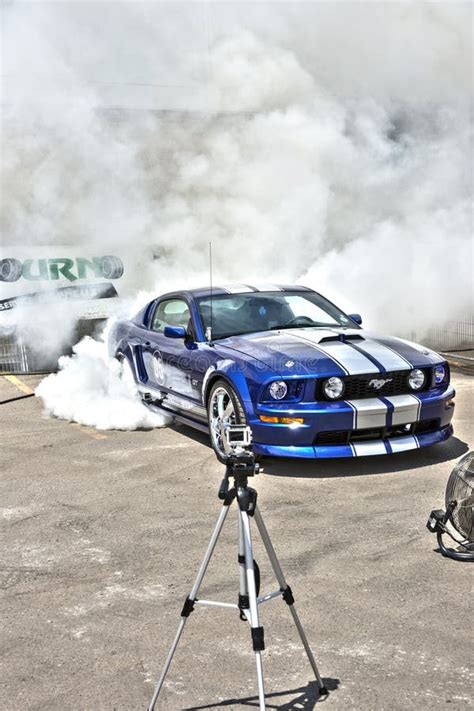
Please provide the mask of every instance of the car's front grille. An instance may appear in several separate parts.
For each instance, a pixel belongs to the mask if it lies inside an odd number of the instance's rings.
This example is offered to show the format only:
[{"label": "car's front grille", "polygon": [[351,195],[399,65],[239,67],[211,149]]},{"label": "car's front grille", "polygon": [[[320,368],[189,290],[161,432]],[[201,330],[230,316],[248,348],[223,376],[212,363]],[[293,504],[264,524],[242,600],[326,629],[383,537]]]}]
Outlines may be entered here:
[{"label": "car's front grille", "polygon": [[[381,373],[375,373],[359,375],[350,375],[341,377],[344,383],[345,388],[341,399],[348,400],[361,399],[371,397],[399,395],[414,392],[410,387],[408,383],[408,377],[411,370],[403,370]],[[320,400],[331,401],[324,393],[323,388],[324,379],[318,379],[316,382],[315,395],[316,400]],[[430,368],[423,368],[425,375],[425,385],[418,392],[426,391],[431,385],[431,380],[432,376]]]},{"label": "car's front grille", "polygon": [[440,419],[430,419],[404,425],[356,430],[347,430],[327,431],[319,432],[316,436],[313,443],[316,446],[327,445],[332,446],[341,445],[345,445],[358,442],[389,439],[409,434],[419,434],[433,432],[439,429],[440,425]]}]

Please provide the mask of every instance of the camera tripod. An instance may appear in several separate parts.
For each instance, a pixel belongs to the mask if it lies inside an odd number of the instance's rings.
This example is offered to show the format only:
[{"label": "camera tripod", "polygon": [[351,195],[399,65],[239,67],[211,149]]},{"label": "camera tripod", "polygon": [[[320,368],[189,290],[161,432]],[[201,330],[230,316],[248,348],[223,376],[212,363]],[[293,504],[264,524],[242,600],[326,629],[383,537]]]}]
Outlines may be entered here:
[{"label": "camera tripod", "polygon": [[[232,454],[228,457],[225,476],[220,486],[218,496],[223,502],[223,507],[213,532],[206,552],[189,595],[186,599],[181,614],[179,626],[151,701],[147,711],[153,711],[188,618],[197,605],[221,607],[235,609],[240,612],[240,617],[250,624],[252,641],[256,664],[259,704],[260,711],[265,711],[265,692],[261,653],[264,649],[264,628],[260,626],[258,608],[263,603],[281,596],[288,606],[315,676],[321,697],[329,694],[323,683],[305,633],[295,608],[293,594],[285,579],[263,519],[257,506],[257,491],[248,486],[248,478],[258,472],[258,467],[251,452],[244,451],[239,454]],[[238,506],[238,559],[240,578],[238,604],[199,599],[197,595],[226,519],[231,505],[235,500]],[[254,519],[279,586],[277,591],[259,597],[260,578],[259,569],[253,558],[253,554],[250,522],[250,518]],[[229,488],[229,477],[234,477],[235,485]]]}]

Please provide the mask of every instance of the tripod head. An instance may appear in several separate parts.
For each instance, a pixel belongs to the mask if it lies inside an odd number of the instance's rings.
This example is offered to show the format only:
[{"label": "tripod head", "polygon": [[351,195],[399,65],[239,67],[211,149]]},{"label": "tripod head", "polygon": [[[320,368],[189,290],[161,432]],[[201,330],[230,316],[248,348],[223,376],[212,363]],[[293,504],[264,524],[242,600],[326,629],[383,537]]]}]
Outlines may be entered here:
[{"label": "tripod head", "polygon": [[[225,426],[224,437],[224,447],[226,454],[226,469],[225,474],[220,486],[218,496],[225,502],[231,497],[233,498],[239,491],[250,491],[248,487],[248,478],[259,473],[259,466],[251,449],[252,436],[251,427],[244,425],[234,425],[230,424]],[[229,477],[233,477],[235,481],[235,487],[229,491]]]}]

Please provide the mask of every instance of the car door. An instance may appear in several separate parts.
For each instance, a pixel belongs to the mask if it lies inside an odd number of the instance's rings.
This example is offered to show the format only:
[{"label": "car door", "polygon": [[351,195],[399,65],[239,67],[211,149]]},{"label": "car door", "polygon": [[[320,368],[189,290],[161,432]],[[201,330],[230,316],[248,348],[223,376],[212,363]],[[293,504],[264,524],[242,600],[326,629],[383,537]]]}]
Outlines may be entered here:
[{"label": "car door", "polygon": [[[195,377],[195,362],[199,345],[195,341],[195,333],[189,305],[183,297],[176,296],[158,301],[152,314],[149,325],[150,338],[142,356],[150,385],[161,392],[163,396],[163,406],[202,420],[203,410]],[[187,339],[166,337],[164,332],[167,326],[186,328]]]}]

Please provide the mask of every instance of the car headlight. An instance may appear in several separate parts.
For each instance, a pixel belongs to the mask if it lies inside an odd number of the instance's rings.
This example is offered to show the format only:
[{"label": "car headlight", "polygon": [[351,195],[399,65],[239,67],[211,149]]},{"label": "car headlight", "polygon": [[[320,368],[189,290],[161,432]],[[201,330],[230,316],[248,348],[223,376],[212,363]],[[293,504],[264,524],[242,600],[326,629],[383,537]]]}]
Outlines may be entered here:
[{"label": "car headlight", "polygon": [[271,383],[269,389],[269,393],[272,398],[276,400],[280,400],[284,398],[287,394],[288,390],[287,384],[283,381],[275,381]]},{"label": "car headlight", "polygon": [[425,373],[419,369],[415,369],[410,372],[408,379],[408,384],[412,390],[420,390],[425,383],[426,378]]},{"label": "car headlight", "polygon": [[437,365],[434,369],[434,374],[435,384],[438,385],[442,383],[445,380],[446,376],[446,369],[444,365]]},{"label": "car headlight", "polygon": [[323,391],[327,398],[331,399],[335,399],[339,398],[342,394],[344,390],[344,384],[342,380],[338,377],[331,377],[323,382]]}]

